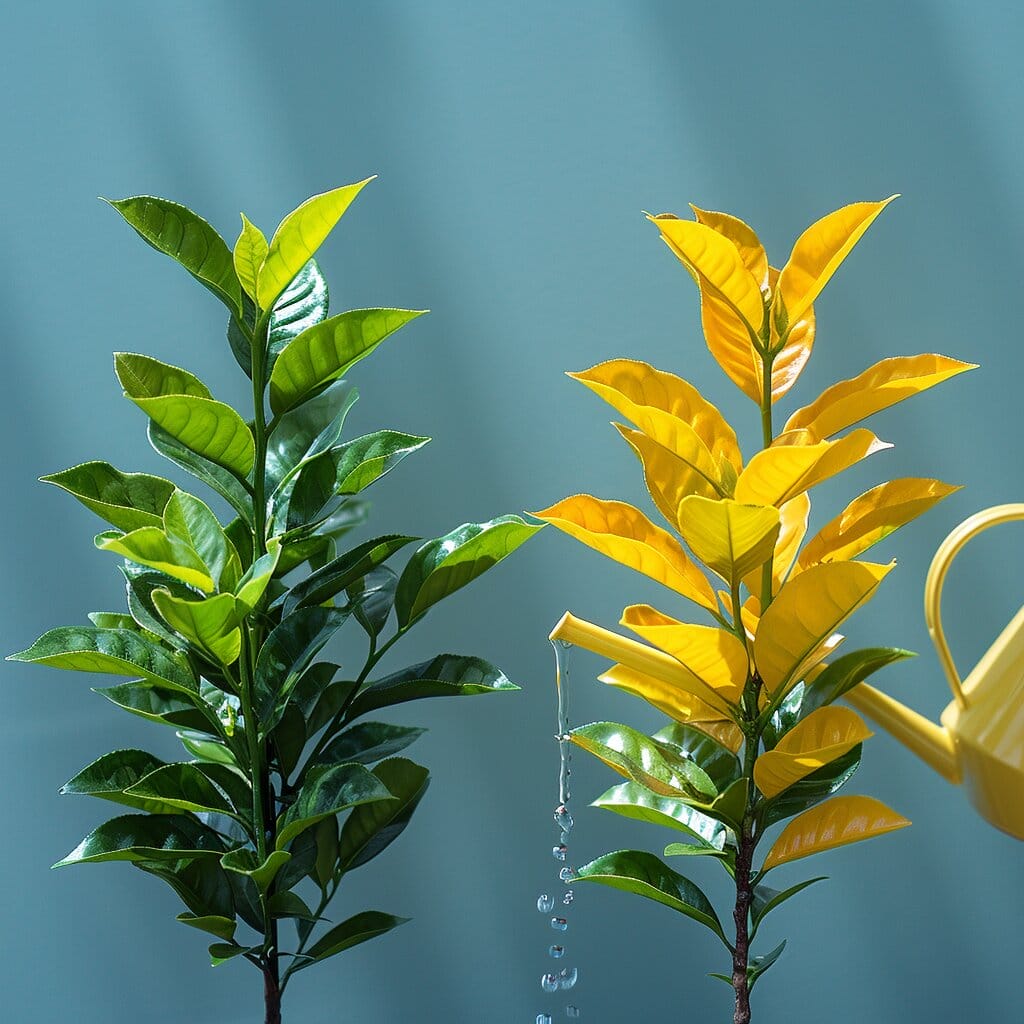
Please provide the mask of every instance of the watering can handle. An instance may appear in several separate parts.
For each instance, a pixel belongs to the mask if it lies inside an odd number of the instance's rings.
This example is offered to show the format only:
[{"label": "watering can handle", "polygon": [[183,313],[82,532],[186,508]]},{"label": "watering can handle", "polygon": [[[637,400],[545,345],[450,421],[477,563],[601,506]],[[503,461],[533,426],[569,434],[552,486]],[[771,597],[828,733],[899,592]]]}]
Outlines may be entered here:
[{"label": "watering can handle", "polygon": [[996,506],[982,511],[970,517],[953,530],[941,544],[932,561],[926,580],[924,605],[927,627],[956,700],[961,707],[965,707],[967,703],[961,679],[954,664],[942,627],[941,616],[941,597],[945,577],[955,557],[967,542],[975,536],[993,526],[1013,521],[1024,520],[1024,503],[1013,503]]}]

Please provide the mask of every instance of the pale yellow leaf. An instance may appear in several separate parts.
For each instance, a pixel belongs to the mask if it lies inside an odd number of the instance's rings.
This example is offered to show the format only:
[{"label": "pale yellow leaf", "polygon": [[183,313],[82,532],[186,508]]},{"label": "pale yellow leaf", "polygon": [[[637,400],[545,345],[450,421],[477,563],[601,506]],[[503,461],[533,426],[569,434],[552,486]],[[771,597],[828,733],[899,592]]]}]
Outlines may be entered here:
[{"label": "pale yellow leaf", "polygon": [[233,263],[236,274],[242,287],[249,298],[256,302],[258,276],[268,251],[268,243],[261,230],[249,221],[243,212],[241,216],[243,226],[233,251]]},{"label": "pale yellow leaf", "polygon": [[758,568],[771,557],[780,528],[780,517],[777,509],[753,503],[744,503],[728,499],[717,500],[691,495],[681,501],[679,507],[679,530],[695,556],[725,581],[731,587],[745,575]]},{"label": "pale yellow leaf", "polygon": [[[804,492],[784,503],[780,508],[780,532],[775,544],[772,568],[772,595],[776,593],[793,565],[806,533],[810,508],[810,499],[808,493]],[[744,578],[744,583],[751,594],[760,597],[762,592],[762,572],[758,571]]]},{"label": "pale yellow leaf", "polygon": [[821,852],[897,830],[910,825],[910,821],[874,798],[863,796],[836,796],[795,817],[778,836],[765,859],[763,870],[767,870],[788,862]]},{"label": "pale yellow leaf", "polygon": [[678,542],[666,531],[656,526],[640,511],[627,503],[599,499],[590,495],[580,494],[566,499],[534,515],[612,559],[652,578],[709,610],[717,609],[714,594],[704,574],[694,565]]}]

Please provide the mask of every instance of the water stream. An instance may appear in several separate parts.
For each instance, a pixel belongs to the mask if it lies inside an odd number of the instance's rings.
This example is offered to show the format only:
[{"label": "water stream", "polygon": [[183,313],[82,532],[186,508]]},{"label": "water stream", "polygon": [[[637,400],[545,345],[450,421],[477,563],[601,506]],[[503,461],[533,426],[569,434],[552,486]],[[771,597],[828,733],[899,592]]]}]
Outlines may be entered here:
[{"label": "water stream", "polygon": [[[575,872],[568,862],[569,852],[568,844],[573,825],[573,819],[569,808],[572,746],[569,737],[569,644],[557,640],[552,642],[555,654],[557,700],[557,724],[556,737],[559,747],[560,762],[558,784],[558,802],[554,810],[553,819],[557,828],[557,842],[552,848],[552,855],[559,868],[557,878],[566,887],[556,895],[546,892],[539,895],[536,905],[539,912],[550,917],[550,926],[557,934],[547,951],[551,960],[560,961],[566,956],[566,946],[562,944],[570,926],[570,911],[574,898],[572,883]],[[578,979],[578,969],[574,967],[558,968],[552,963],[550,969],[542,975],[540,984],[543,992],[551,995],[574,989]],[[564,1005],[564,1017],[578,1020],[581,1016],[580,1009],[572,1002]],[[535,1024],[553,1024],[553,1013],[542,1011],[535,1017]]]}]

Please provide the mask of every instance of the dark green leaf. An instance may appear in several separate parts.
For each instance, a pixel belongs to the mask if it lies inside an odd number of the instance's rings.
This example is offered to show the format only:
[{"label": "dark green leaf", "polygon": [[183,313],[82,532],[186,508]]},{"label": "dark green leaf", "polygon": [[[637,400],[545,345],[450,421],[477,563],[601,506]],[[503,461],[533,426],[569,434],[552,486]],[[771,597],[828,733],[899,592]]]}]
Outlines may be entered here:
[{"label": "dark green leaf", "polygon": [[642,851],[623,850],[604,855],[577,870],[574,881],[597,883],[646,897],[673,909],[699,922],[716,934],[724,944],[729,945],[713,907],[704,893],[693,882],[669,868],[655,855]]},{"label": "dark green leaf", "polygon": [[747,969],[748,991],[752,991],[757,981],[780,957],[786,946],[786,940],[784,940],[768,954],[760,956],[755,956]]},{"label": "dark green leaf", "polygon": [[773,714],[763,733],[762,737],[766,750],[774,749],[782,737],[800,721],[805,689],[804,683],[800,682],[786,696],[784,700]]},{"label": "dark green leaf", "polygon": [[779,891],[762,884],[755,886],[751,906],[751,913],[752,937],[767,914],[804,889],[819,881],[825,880],[827,876],[820,876],[799,883],[783,891]]},{"label": "dark green leaf", "polygon": [[317,921],[316,916],[301,897],[293,891],[282,890],[273,894],[268,902],[268,909],[272,917],[277,919],[286,918],[293,918],[312,923]]},{"label": "dark green leaf", "polygon": [[532,526],[516,515],[506,515],[482,524],[465,524],[445,535],[423,545],[413,554],[400,577],[395,602],[399,625],[403,627],[426,612],[430,607],[472,581],[502,560],[544,526]]},{"label": "dark green leaf", "polygon": [[137,624],[177,649],[185,649],[188,643],[170,629],[159,614],[152,596],[154,590],[163,589],[181,600],[194,599],[197,595],[195,591],[181,582],[157,570],[122,566],[121,570],[126,579],[128,605],[132,616]]},{"label": "dark green leaf", "polygon": [[185,860],[203,857],[219,857],[224,851],[223,843],[216,832],[187,815],[156,815],[138,814],[114,818],[95,829],[70,853],[53,867],[82,863],[122,860],[134,861]]},{"label": "dark green leaf", "polygon": [[324,750],[319,759],[319,764],[335,764],[355,762],[369,765],[391,756],[406,748],[424,733],[426,729],[375,722],[366,722],[354,725],[333,739]]},{"label": "dark green leaf", "polygon": [[393,607],[398,577],[388,566],[378,566],[346,588],[350,608],[354,617],[371,638],[377,637],[385,625]]},{"label": "dark green leaf", "polygon": [[878,670],[892,663],[916,656],[914,652],[900,649],[883,647],[864,649],[848,653],[837,659],[824,670],[806,689],[800,715],[805,716],[820,707],[830,704]]},{"label": "dark green leaf", "polygon": [[184,924],[220,938],[227,942],[232,940],[238,923],[233,919],[214,915],[199,917],[189,913],[178,914],[176,920]]},{"label": "dark green leaf", "polygon": [[168,692],[147,683],[128,682],[107,688],[97,688],[93,690],[124,710],[148,720],[176,728],[205,729],[211,724],[205,714],[197,710],[194,703],[183,699],[179,692]]},{"label": "dark green leaf", "polygon": [[[193,860],[145,860],[134,862],[135,867],[165,881],[181,899],[193,916],[200,917],[219,917],[233,919],[236,913],[231,885],[217,858],[211,856]],[[246,915],[242,914],[247,923],[252,923]]]},{"label": "dark green leaf", "polygon": [[261,893],[265,894],[270,888],[275,878],[281,870],[291,860],[291,853],[283,850],[272,851],[263,862],[259,862],[254,851],[247,848],[239,848],[223,855],[220,863],[226,870],[250,877]]},{"label": "dark green leaf", "polygon": [[310,738],[317,733],[333,719],[350,699],[357,685],[353,680],[339,680],[329,684],[324,690],[308,715],[307,724],[307,734]]},{"label": "dark green leaf", "polygon": [[626,782],[613,787],[593,802],[592,806],[602,808],[625,817],[671,828],[684,832],[699,842],[716,849],[724,849],[728,835],[727,828],[723,824],[679,800],[669,797],[660,797],[636,782]]},{"label": "dark green leaf", "polygon": [[209,763],[230,766],[237,766],[237,761],[233,752],[225,743],[209,735],[204,731],[180,731],[176,734],[186,751],[201,761]]},{"label": "dark green leaf", "polygon": [[723,791],[741,775],[741,765],[735,754],[706,733],[690,725],[674,722],[652,735],[652,739],[683,757],[693,761],[712,779],[718,791]]},{"label": "dark green leaf", "polygon": [[342,827],[338,863],[341,872],[350,871],[373,859],[395,840],[406,827],[429,784],[429,772],[424,768],[404,758],[393,758],[377,765],[373,773],[396,799],[365,804],[355,809]]},{"label": "dark green leaf", "polygon": [[134,784],[125,795],[145,799],[163,807],[158,813],[165,814],[180,811],[201,812],[205,811],[233,815],[234,809],[198,766],[187,763],[175,763],[162,766]]},{"label": "dark green leaf", "polygon": [[125,793],[136,783],[166,763],[148,752],[136,749],[123,749],[104,755],[80,771],[59,790],[62,795],[89,795],[108,800],[152,813],[162,813],[161,803]]},{"label": "dark green leaf", "polygon": [[238,956],[256,952],[261,948],[257,946],[245,947],[232,943],[213,943],[208,950],[211,960],[211,966],[216,967]]},{"label": "dark green leaf", "polygon": [[305,330],[327,318],[329,305],[329,294],[327,284],[315,259],[310,259],[297,274],[275,302],[268,330],[268,372],[272,370],[277,358],[286,345]]},{"label": "dark green leaf", "polygon": [[162,526],[162,515],[168,500],[175,489],[175,484],[162,478],[142,473],[122,473],[106,462],[92,461],[40,478],[44,482],[54,484],[69,493],[89,509],[116,528],[127,532],[143,526]]},{"label": "dark green leaf", "polygon": [[[309,666],[293,689],[292,702],[307,718],[311,715],[313,708],[324,695],[336,672],[340,671],[340,666],[327,662],[318,662]],[[310,728],[309,733],[310,737],[317,730]],[[321,726],[326,723],[321,722]]]},{"label": "dark green leaf", "polygon": [[[315,827],[306,834],[312,835],[316,844],[316,859],[313,874],[314,880],[325,894],[329,884],[335,875],[339,854],[339,835],[338,820],[333,817],[328,817],[319,822]],[[366,805],[370,807],[380,805]]]},{"label": "dark green leaf", "polygon": [[776,797],[763,803],[759,812],[761,828],[765,829],[778,822],[802,812],[819,803],[835,793],[850,779],[860,765],[862,745],[858,744],[844,755],[807,776],[785,790]]},{"label": "dark green leaf", "polygon": [[147,196],[136,196],[109,202],[149,245],[172,258],[224,302],[232,312],[241,312],[241,289],[234,271],[231,251],[212,226],[186,207],[162,198]]},{"label": "dark green leaf", "polygon": [[381,708],[422,698],[480,694],[519,690],[501,670],[482,659],[469,656],[442,654],[431,660],[414,665],[367,685],[352,702],[347,718],[351,720]]},{"label": "dark green leaf", "polygon": [[[293,839],[290,845],[291,859],[282,869],[277,880],[277,887],[283,891],[293,888],[306,877],[315,874],[318,855],[318,849],[316,840],[317,830],[323,823],[322,820],[318,825],[301,833]],[[335,821],[332,817],[323,821]]]},{"label": "dark green leaf", "polygon": [[225,764],[215,763],[199,763],[194,767],[220,789],[227,797],[241,819],[246,822],[251,822],[252,810],[252,789],[247,777],[238,769]]},{"label": "dark green leaf", "polygon": [[325,959],[363,942],[383,934],[407,922],[408,918],[401,918],[375,911],[366,911],[352,917],[331,929],[307,951],[311,960],[304,960],[296,964],[292,971],[298,971],[314,963]]}]

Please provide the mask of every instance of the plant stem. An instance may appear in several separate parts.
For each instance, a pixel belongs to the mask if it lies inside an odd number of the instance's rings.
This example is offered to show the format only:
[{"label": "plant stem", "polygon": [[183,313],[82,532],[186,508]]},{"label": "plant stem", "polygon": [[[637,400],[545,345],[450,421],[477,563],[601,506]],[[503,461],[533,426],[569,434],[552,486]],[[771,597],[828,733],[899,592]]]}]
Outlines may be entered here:
[{"label": "plant stem", "polygon": [[281,992],[277,977],[275,957],[273,972],[268,965],[264,970],[265,1024],[281,1024]]},{"label": "plant stem", "polygon": [[266,509],[265,476],[267,437],[264,396],[266,387],[265,374],[266,368],[268,317],[259,317],[253,332],[251,344],[251,361],[253,396],[253,430],[255,449],[253,477],[254,525],[254,551],[257,558],[266,553]]}]

